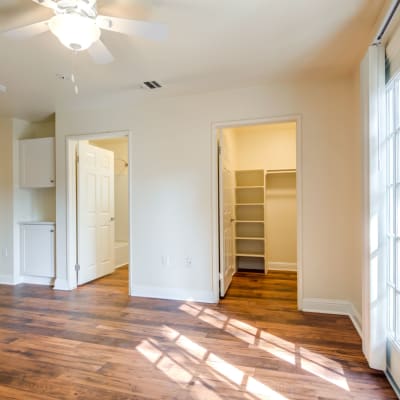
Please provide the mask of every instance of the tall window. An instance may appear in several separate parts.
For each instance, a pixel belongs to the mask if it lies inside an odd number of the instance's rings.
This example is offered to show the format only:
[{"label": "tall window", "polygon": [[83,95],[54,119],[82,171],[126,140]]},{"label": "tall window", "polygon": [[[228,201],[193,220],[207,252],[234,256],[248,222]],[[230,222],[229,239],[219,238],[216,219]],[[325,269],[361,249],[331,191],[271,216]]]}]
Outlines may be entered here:
[{"label": "tall window", "polygon": [[389,340],[391,340],[400,346],[400,91],[400,77],[398,76],[391,80],[387,86],[387,132],[386,141],[387,155],[386,159],[387,167],[387,183],[386,187],[387,201],[387,205],[388,259],[387,283],[388,289],[388,328]]}]

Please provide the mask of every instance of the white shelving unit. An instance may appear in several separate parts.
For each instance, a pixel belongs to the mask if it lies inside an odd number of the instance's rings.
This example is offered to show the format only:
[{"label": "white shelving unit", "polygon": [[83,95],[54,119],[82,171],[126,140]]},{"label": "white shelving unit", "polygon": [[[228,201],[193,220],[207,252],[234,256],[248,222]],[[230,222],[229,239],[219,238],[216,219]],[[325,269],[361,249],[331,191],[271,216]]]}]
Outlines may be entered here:
[{"label": "white shelving unit", "polygon": [[238,268],[265,270],[265,262],[266,258],[265,249],[265,230],[264,225],[265,203],[265,171],[260,168],[255,170],[237,170],[235,173],[236,184],[235,193],[236,201],[235,208],[236,224],[235,228],[236,256],[236,263]]}]

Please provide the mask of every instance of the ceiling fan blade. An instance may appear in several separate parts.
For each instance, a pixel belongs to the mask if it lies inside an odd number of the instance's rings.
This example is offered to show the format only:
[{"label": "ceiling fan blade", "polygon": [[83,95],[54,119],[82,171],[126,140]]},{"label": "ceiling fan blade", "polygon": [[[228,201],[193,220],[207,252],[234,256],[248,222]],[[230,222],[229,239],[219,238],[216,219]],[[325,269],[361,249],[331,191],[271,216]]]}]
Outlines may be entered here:
[{"label": "ceiling fan blade", "polygon": [[141,21],[129,19],[118,18],[101,15],[97,17],[96,21],[99,27],[106,30],[117,32],[132,36],[138,35],[150,39],[157,40],[161,40],[166,39],[168,32],[167,26],[165,24]]},{"label": "ceiling fan blade", "polygon": [[43,33],[49,31],[48,20],[45,21],[39,22],[34,24],[25,26],[15,29],[14,29],[4,32],[4,36],[9,37],[15,39],[23,39],[35,36]]},{"label": "ceiling fan blade", "polygon": [[106,64],[110,63],[114,61],[114,57],[101,40],[99,40],[93,44],[88,50],[89,53],[93,60],[96,64]]},{"label": "ceiling fan blade", "polygon": [[33,2],[45,7],[53,9],[57,8],[56,7],[56,3],[52,0],[32,0]]}]

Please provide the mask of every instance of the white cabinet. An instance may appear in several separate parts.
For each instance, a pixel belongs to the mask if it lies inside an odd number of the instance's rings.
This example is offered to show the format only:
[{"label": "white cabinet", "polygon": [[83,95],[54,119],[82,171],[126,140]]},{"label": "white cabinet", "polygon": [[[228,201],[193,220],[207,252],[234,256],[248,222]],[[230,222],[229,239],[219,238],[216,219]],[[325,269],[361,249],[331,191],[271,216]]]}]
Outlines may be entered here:
[{"label": "white cabinet", "polygon": [[55,187],[55,157],[54,138],[50,137],[51,138],[28,139],[20,140],[19,156],[20,162],[20,187],[29,188],[38,188]]},{"label": "white cabinet", "polygon": [[38,277],[53,278],[55,275],[55,223],[23,223],[21,226],[21,275],[24,275]]}]

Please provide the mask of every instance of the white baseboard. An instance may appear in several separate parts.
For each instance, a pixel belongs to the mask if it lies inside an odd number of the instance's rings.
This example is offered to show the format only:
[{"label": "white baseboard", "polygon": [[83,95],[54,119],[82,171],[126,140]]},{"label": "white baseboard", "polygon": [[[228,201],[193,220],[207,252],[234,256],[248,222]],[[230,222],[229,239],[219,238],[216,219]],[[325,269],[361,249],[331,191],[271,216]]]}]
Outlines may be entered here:
[{"label": "white baseboard", "polygon": [[171,300],[190,301],[209,303],[218,303],[219,299],[215,297],[212,291],[202,291],[185,289],[177,288],[164,288],[149,286],[135,285],[131,285],[131,296],[138,297],[145,297],[163,299]]},{"label": "white baseboard", "polygon": [[127,263],[121,263],[123,264],[116,265],[114,268],[115,270],[120,268],[123,267],[127,266],[129,264]]},{"label": "white baseboard", "polygon": [[297,271],[297,263],[276,262],[269,262],[268,264],[268,268],[269,270],[284,271]]},{"label": "white baseboard", "polygon": [[13,275],[0,275],[0,284],[7,285],[15,285],[19,283],[17,280],[15,280]]},{"label": "white baseboard", "polygon": [[53,289],[55,290],[70,291],[71,289],[67,280],[65,279],[56,278],[55,280]]},{"label": "white baseboard", "polygon": [[400,389],[394,380],[390,373],[391,372],[385,371],[385,375],[389,382],[397,397],[400,399]]},{"label": "white baseboard", "polygon": [[354,326],[358,333],[361,339],[362,339],[362,318],[360,314],[357,310],[351,302],[351,312],[349,315],[352,321]]},{"label": "white baseboard", "polygon": [[352,322],[360,337],[362,338],[361,317],[359,313],[351,302],[342,300],[327,299],[315,298],[304,298],[302,301],[302,311],[309,312],[325,313],[330,314],[345,315],[349,316]]},{"label": "white baseboard", "polygon": [[53,286],[54,280],[54,278],[39,277],[29,276],[21,276],[19,280],[19,283],[24,283],[29,284],[40,285]]}]

